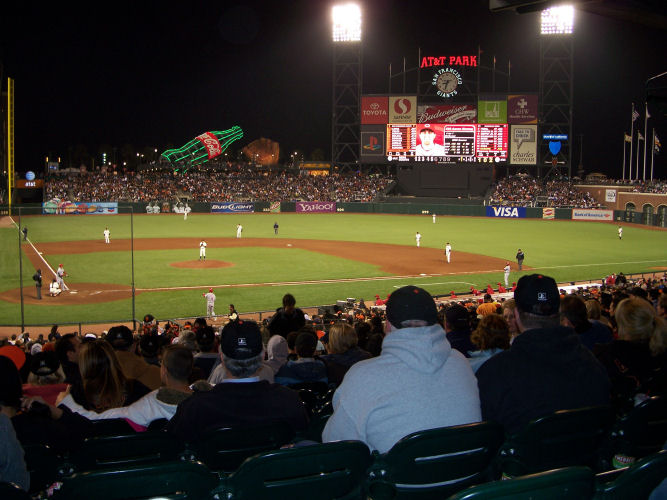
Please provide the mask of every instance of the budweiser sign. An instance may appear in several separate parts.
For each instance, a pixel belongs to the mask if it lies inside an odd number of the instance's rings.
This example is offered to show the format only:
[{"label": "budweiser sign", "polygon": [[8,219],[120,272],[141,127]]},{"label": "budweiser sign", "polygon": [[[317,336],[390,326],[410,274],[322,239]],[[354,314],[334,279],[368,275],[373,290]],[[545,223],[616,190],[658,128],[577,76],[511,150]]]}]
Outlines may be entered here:
[{"label": "budweiser sign", "polygon": [[208,158],[211,159],[221,154],[222,150],[220,144],[218,140],[214,134],[210,132],[205,132],[195,138],[200,140],[207,150]]},{"label": "budweiser sign", "polygon": [[471,104],[459,104],[455,105],[422,105],[418,106],[417,123],[476,123],[477,111],[476,106]]}]

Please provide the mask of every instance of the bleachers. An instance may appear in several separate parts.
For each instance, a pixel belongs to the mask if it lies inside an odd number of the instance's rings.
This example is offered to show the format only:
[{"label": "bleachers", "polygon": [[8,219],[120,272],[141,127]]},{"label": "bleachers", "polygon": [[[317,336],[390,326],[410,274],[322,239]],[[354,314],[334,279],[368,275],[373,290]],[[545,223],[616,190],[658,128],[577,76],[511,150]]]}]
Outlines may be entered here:
[{"label": "bleachers", "polygon": [[[293,432],[284,426],[212,431],[204,443],[180,443],[164,432],[158,431],[88,439],[80,449],[59,457],[46,447],[27,447],[26,458],[33,477],[33,493],[43,490],[51,483],[63,483],[54,498],[124,498],[123,489],[138,498],[158,495],[165,498],[246,498],[345,498],[396,499],[455,498],[561,498],[565,490],[571,498],[628,498],[626,491],[633,491],[632,498],[643,498],[667,476],[667,450],[647,455],[621,471],[600,472],[598,457],[608,464],[619,449],[616,433],[625,420],[619,420],[610,432],[612,422],[604,408],[591,408],[553,414],[530,423],[522,438],[505,436],[497,424],[486,422],[417,432],[403,438],[386,454],[371,453],[364,443],[353,441],[317,444],[317,432],[295,438]],[[653,437],[643,434],[636,436],[645,452],[662,447],[662,433],[656,432]],[[666,421],[665,407],[652,403],[651,421]],[[508,448],[516,451],[511,455],[513,479],[500,481],[502,471],[507,472]],[[628,433],[622,450],[634,450],[633,435]],[[515,466],[519,458],[530,460],[529,465]],[[534,442],[528,452],[524,448],[526,438]],[[600,432],[593,432],[595,418],[599,421]],[[316,411],[314,421],[320,416]]]}]

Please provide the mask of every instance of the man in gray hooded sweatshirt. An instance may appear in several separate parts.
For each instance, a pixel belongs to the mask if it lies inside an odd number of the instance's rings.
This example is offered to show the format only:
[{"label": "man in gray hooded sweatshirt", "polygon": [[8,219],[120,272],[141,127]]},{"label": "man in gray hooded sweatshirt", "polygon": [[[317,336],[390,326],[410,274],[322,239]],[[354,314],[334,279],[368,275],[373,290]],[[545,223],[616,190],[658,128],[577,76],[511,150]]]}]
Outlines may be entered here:
[{"label": "man in gray hooded sweatshirt", "polygon": [[381,356],[356,363],[350,368],[333,398],[334,413],[329,419],[323,432],[323,442],[343,440],[361,440],[372,450],[385,453],[401,438],[415,431],[481,421],[480,403],[476,379],[466,358],[456,350],[452,349],[441,326],[437,322],[437,312],[435,304],[429,293],[419,287],[405,286],[393,292],[387,302],[387,335],[384,339]]}]

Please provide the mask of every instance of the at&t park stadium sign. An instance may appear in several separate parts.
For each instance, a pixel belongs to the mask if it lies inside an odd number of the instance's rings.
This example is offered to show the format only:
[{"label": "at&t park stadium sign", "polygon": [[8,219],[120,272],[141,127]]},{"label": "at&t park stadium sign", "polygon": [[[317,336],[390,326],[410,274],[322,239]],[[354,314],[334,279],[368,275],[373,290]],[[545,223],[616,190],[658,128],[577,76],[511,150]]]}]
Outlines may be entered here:
[{"label": "at&t park stadium sign", "polygon": [[456,55],[454,56],[427,56],[423,57],[420,64],[420,68],[436,66],[466,66],[475,67],[478,65],[477,60],[478,55]]}]

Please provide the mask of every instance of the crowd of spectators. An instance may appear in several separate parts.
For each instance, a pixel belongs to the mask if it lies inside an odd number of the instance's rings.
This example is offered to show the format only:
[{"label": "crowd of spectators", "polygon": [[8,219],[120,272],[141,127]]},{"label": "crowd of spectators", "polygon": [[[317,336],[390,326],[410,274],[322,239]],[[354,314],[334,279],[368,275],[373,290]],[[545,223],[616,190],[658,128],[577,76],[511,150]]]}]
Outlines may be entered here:
[{"label": "crowd of spectators", "polygon": [[[125,418],[129,432],[144,431],[155,423],[175,439],[188,442],[203,438],[205,429],[263,423],[281,418],[297,432],[307,429],[310,412],[309,401],[294,390],[306,386],[332,398],[332,414],[321,436],[325,442],[354,438],[383,453],[400,438],[416,430],[488,420],[498,421],[509,432],[516,432],[534,418],[565,407],[610,404],[621,416],[652,395],[667,395],[667,278],[632,280],[620,274],[606,278],[602,284],[558,289],[553,279],[539,275],[523,276],[510,292],[498,293],[489,285],[485,296],[433,298],[424,290],[410,285],[366,305],[363,299],[330,308],[310,317],[297,307],[295,298],[288,293],[273,315],[259,324],[233,313],[217,331],[203,318],[181,325],[146,315],[137,333],[124,326],[115,326],[101,336],[61,334],[55,325],[46,339],[25,333],[0,342],[0,439],[10,451],[0,456],[0,481],[12,480],[27,489],[29,480],[23,464],[21,447],[38,442],[60,450],[79,446],[93,431],[93,420]],[[11,464],[3,463],[4,456],[13,457]],[[545,398],[544,383],[551,387]]]},{"label": "crowd of spectators", "polygon": [[575,183],[567,180],[551,180],[544,182],[526,175],[514,175],[499,180],[493,188],[489,200],[489,204],[494,205],[527,206],[543,206],[559,208],[597,208],[599,205],[591,195],[587,192],[577,189]]},{"label": "crowd of spectators", "polygon": [[46,198],[82,202],[122,201],[135,202],[167,201],[186,196],[193,201],[201,202],[250,201],[309,201],[366,202],[373,201],[392,181],[392,177],[378,174],[344,173],[333,172],[328,175],[309,175],[305,172],[270,170],[259,170],[255,167],[239,164],[220,170],[191,169],[181,174],[170,170],[158,170],[123,173],[99,171],[49,176],[46,180]]}]

